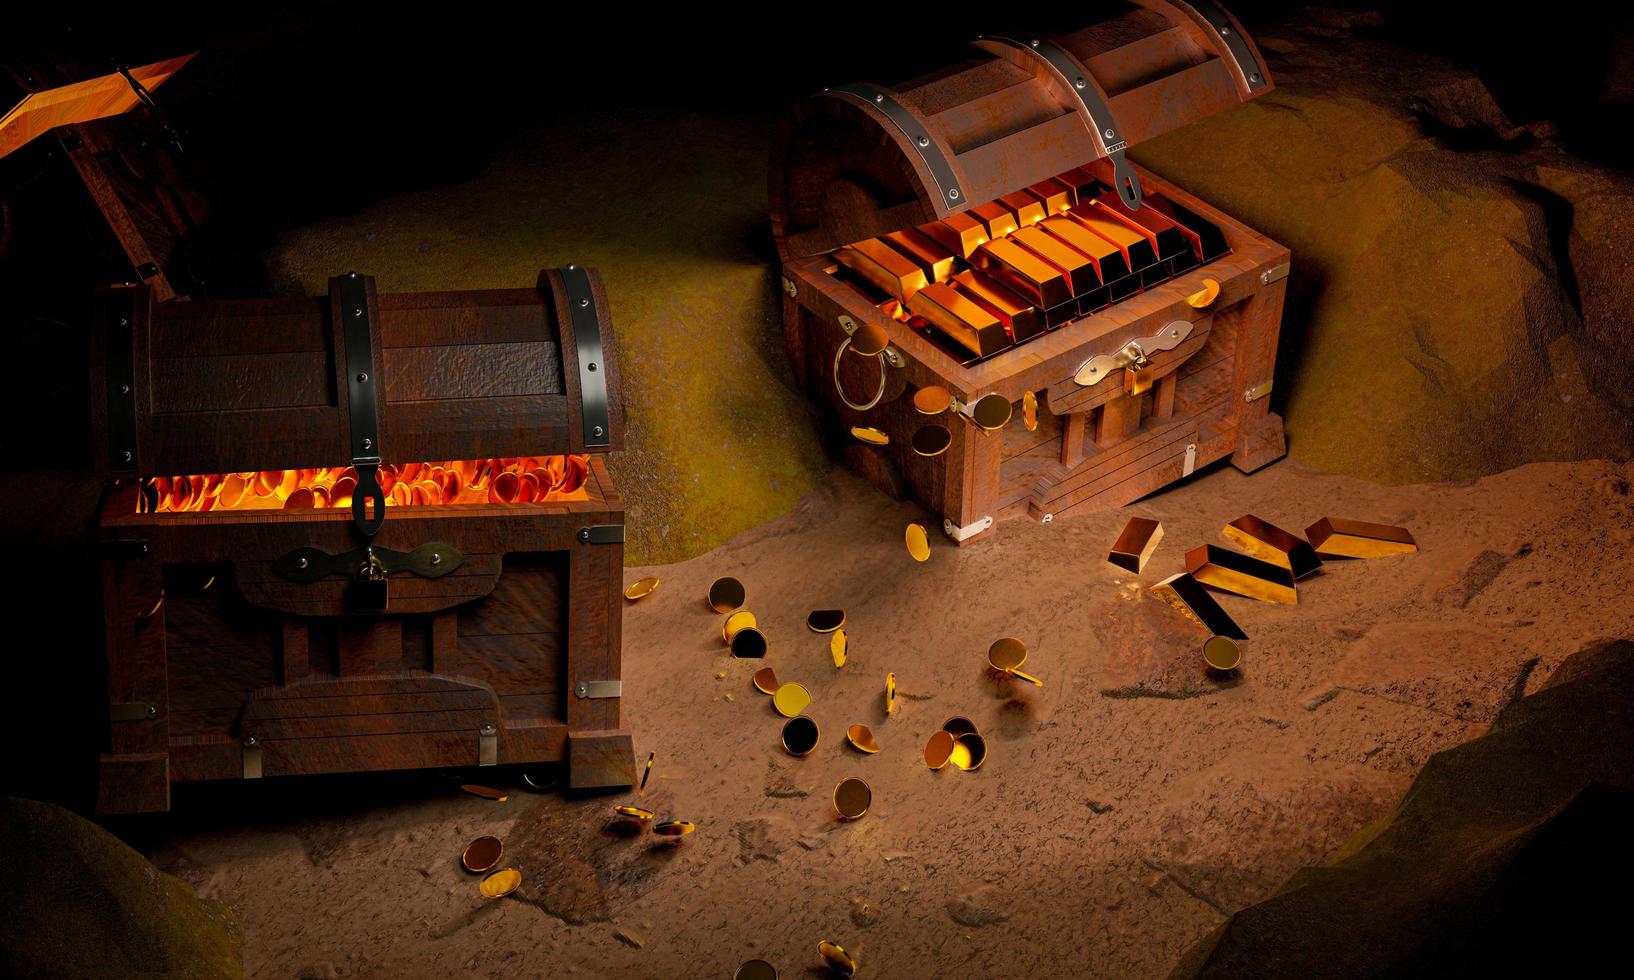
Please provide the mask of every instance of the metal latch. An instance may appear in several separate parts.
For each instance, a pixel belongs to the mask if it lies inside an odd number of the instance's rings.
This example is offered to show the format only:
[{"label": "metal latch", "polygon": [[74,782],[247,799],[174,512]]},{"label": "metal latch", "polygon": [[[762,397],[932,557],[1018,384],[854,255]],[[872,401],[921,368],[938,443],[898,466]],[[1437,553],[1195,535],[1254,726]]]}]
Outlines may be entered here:
[{"label": "metal latch", "polygon": [[955,524],[949,519],[944,519],[943,529],[945,534],[955,542],[962,542],[989,529],[993,523],[993,517],[985,516],[967,525],[961,526]]},{"label": "metal latch", "polygon": [[1273,385],[1273,380],[1268,380],[1245,389],[1244,396],[1245,402],[1251,402],[1264,397],[1272,391]]},{"label": "metal latch", "polygon": [[282,577],[303,584],[311,584],[326,577],[338,575],[356,577],[365,564],[376,565],[387,575],[406,571],[423,578],[439,578],[462,566],[464,559],[462,552],[450,545],[439,542],[428,542],[409,552],[398,551],[372,545],[333,555],[312,547],[298,548],[278,558],[273,564],[274,571]]},{"label": "metal latch", "polygon": [[622,680],[602,680],[600,681],[584,681],[577,684],[574,690],[576,697],[583,699],[597,699],[620,698],[622,689]]},{"label": "metal latch", "polygon": [[1193,443],[1186,446],[1183,462],[1183,467],[1182,476],[1187,476],[1194,472],[1196,466],[1197,452],[1197,445]]},{"label": "metal latch", "polygon": [[1266,269],[1261,275],[1262,284],[1271,284],[1287,277],[1291,270],[1291,263],[1283,263],[1276,266]]},{"label": "metal latch", "polygon": [[492,723],[484,723],[479,730],[478,761],[478,766],[492,766],[497,765],[498,754],[497,745],[497,726]]},{"label": "metal latch", "polygon": [[625,539],[625,527],[622,523],[608,525],[593,525],[580,528],[577,534],[577,538],[581,543],[600,544],[623,543]]},{"label": "metal latch", "polygon": [[1148,359],[1152,353],[1174,349],[1190,335],[1194,324],[1185,320],[1175,320],[1166,325],[1157,333],[1150,337],[1131,340],[1115,354],[1095,356],[1085,361],[1074,374],[1074,382],[1081,386],[1088,387],[1097,384],[1119,368],[1134,365],[1138,371],[1147,366]]},{"label": "metal latch", "polygon": [[246,736],[242,742],[242,779],[257,779],[262,778],[262,747],[259,739],[254,736]]},{"label": "metal latch", "polygon": [[781,285],[783,292],[791,298],[797,296],[797,289],[795,283],[789,278],[784,275],[781,279]]},{"label": "metal latch", "polygon": [[158,708],[157,704],[146,702],[123,702],[110,704],[109,718],[111,722],[129,722],[150,720],[158,716]]},{"label": "metal latch", "polygon": [[383,612],[389,607],[389,583],[385,564],[373,548],[365,548],[365,556],[356,568],[353,581],[349,585],[346,598],[348,607],[360,611]]}]

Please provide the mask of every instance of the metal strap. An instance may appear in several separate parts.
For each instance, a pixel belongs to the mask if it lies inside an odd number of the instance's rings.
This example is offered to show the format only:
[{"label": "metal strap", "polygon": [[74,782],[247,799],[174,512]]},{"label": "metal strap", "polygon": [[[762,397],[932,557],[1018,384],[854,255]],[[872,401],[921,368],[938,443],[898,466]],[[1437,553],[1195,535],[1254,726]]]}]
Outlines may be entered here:
[{"label": "metal strap", "polygon": [[1263,67],[1257,59],[1245,36],[1233,26],[1231,20],[1222,7],[1210,0],[1173,0],[1180,6],[1189,7],[1207,22],[1221,41],[1251,93],[1268,85]]},{"label": "metal strap", "polygon": [[604,447],[610,445],[610,422],[602,340],[591,282],[587,271],[574,265],[569,265],[560,271],[566,294],[576,344],[584,440],[585,447]]},{"label": "metal strap", "polygon": [[846,96],[870,106],[884,114],[908,140],[918,153],[935,181],[942,205],[951,209],[961,208],[967,203],[960,188],[958,179],[950,161],[916,116],[883,88],[864,83],[853,84],[824,88],[820,94],[835,96]]},{"label": "metal strap", "polygon": [[1084,66],[1071,54],[1049,39],[1028,34],[982,34],[977,40],[988,40],[1010,45],[1033,55],[1046,66],[1065,90],[1074,96],[1089,118],[1091,132],[1101,155],[1112,161],[1115,189],[1129,210],[1139,210],[1143,196],[1138,174],[1126,160],[1124,152],[1127,146],[1103,92]]},{"label": "metal strap", "polygon": [[[381,462],[379,439],[378,379],[373,354],[366,280],[354,272],[339,280],[340,308],[337,313],[341,318],[348,392],[349,434],[351,441],[351,462],[358,476],[352,502],[354,522],[362,534],[372,537],[380,528],[385,518],[385,494],[378,481],[378,468]],[[369,515],[367,503],[374,500],[373,517]]]},{"label": "metal strap", "polygon": [[136,417],[137,394],[134,379],[134,336],[135,290],[125,289],[108,292],[106,302],[105,358],[107,394],[107,439],[111,472],[116,473],[134,473],[138,472]]},{"label": "metal strap", "polygon": [[620,698],[622,690],[622,680],[602,680],[600,681],[587,681],[579,682],[575,688],[575,695],[581,699],[597,699]]},{"label": "metal strap", "polygon": [[578,540],[583,543],[598,544],[623,543],[625,539],[625,526],[621,524],[614,525],[596,525],[581,527],[577,533]]}]

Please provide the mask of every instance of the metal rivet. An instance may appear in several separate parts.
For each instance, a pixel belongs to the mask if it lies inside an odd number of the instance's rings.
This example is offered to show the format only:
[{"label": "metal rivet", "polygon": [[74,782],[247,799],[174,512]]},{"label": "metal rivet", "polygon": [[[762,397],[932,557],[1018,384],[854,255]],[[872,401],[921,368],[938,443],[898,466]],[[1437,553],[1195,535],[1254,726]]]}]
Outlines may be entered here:
[{"label": "metal rivet", "polygon": [[1046,513],[1042,518],[1042,523],[1049,524],[1053,523],[1053,513]]},{"label": "metal rivet", "polygon": [[883,103],[886,97],[882,94],[876,94],[873,101],[876,103]]},{"label": "metal rivet", "polygon": [[591,372],[595,372],[599,366],[594,362],[590,362],[587,366],[587,370]]},{"label": "metal rivet", "polygon": [[433,553],[430,557],[430,563],[435,566],[440,564],[442,560],[442,556],[438,553]]},{"label": "metal rivet", "polygon": [[1228,26],[1221,26],[1219,29],[1220,34],[1223,36],[1227,36],[1231,34],[1231,28]]},{"label": "metal rivet", "polygon": [[586,696],[588,690],[586,685],[581,683],[576,688],[576,695],[582,698]]},{"label": "metal rivet", "polygon": [[360,308],[355,308],[353,312],[353,317],[361,317],[363,314],[363,310]]},{"label": "metal rivet", "polygon": [[148,704],[146,707],[146,715],[150,718],[156,717],[158,712],[157,706],[153,704]]},{"label": "metal rivet", "polygon": [[359,384],[367,383],[369,379],[367,374],[360,372],[356,377]]},{"label": "metal rivet", "polygon": [[599,437],[604,436],[604,428],[600,426],[595,426],[592,431],[594,436]]},{"label": "metal rivet", "polygon": [[131,386],[128,384],[120,384],[120,394],[126,395],[130,394],[131,390]]},{"label": "metal rivet", "polygon": [[1098,373],[1098,368],[1091,366],[1088,373],[1093,374]]},{"label": "metal rivet", "polygon": [[258,738],[254,736],[247,736],[244,740],[244,745],[252,747],[259,744]]},{"label": "metal rivet", "polygon": [[491,735],[496,733],[497,729],[493,723],[486,723],[480,728],[480,733],[486,735]]},{"label": "metal rivet", "polygon": [[917,142],[920,147],[928,147],[931,142],[928,136],[919,136]]},{"label": "metal rivet", "polygon": [[1115,130],[1109,127],[1103,131],[1103,137],[1109,140],[1115,138]]},{"label": "metal rivet", "polygon": [[589,298],[581,298],[578,305],[582,308],[587,307],[591,304]]},{"label": "metal rivet", "polygon": [[589,541],[590,537],[590,532],[588,528],[582,528],[578,533],[578,539],[581,541]]},{"label": "metal rivet", "polygon": [[370,438],[363,439],[361,445],[364,450],[371,449],[373,444]]},{"label": "metal rivet", "polygon": [[1178,337],[1179,333],[1178,328],[1171,330],[1171,336]]},{"label": "metal rivet", "polygon": [[1251,82],[1258,84],[1261,80],[1261,76],[1257,73],[1252,73],[1249,77]]},{"label": "metal rivet", "polygon": [[948,192],[949,199],[956,200],[960,198],[960,191],[956,188],[951,188]]},{"label": "metal rivet", "polygon": [[1087,87],[1087,83],[1086,79],[1082,77],[1078,77],[1075,81],[1075,87],[1079,89],[1084,89]]},{"label": "metal rivet", "polygon": [[297,567],[301,569],[305,569],[309,567],[309,559],[302,557],[297,560]]},{"label": "metal rivet", "polygon": [[128,318],[120,317],[120,326],[128,326],[130,322]]},{"label": "metal rivet", "polygon": [[1040,45],[1040,40],[1034,39],[1029,42],[1032,48],[1038,48]]},{"label": "metal rivet", "polygon": [[348,278],[356,279],[359,275],[355,272],[348,273]]},{"label": "metal rivet", "polygon": [[132,461],[133,457],[133,453],[130,451],[123,452],[123,457],[124,461],[128,462]]},{"label": "metal rivet", "polygon": [[577,268],[576,264],[570,263],[565,268],[569,270],[573,270]]}]

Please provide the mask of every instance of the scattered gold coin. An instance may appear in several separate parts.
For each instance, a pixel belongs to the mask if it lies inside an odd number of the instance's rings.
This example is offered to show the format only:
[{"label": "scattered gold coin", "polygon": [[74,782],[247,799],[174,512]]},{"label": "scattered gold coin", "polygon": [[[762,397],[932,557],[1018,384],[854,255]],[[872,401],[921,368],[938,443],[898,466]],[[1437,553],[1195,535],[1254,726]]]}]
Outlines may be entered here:
[{"label": "scattered gold coin", "polygon": [[985,740],[977,733],[966,733],[956,738],[956,744],[951,760],[955,766],[965,771],[973,771],[979,768],[985,760],[986,750]]},{"label": "scattered gold coin", "polygon": [[753,683],[756,689],[765,694],[774,695],[779,686],[774,669],[770,667],[765,667],[757,671],[753,676]]},{"label": "scattered gold coin", "polygon": [[661,581],[656,577],[648,577],[639,580],[628,587],[624,594],[626,599],[633,601],[644,597],[655,591]]},{"label": "scattered gold coin", "polygon": [[847,731],[847,741],[856,749],[868,754],[873,754],[879,752],[880,748],[870,728],[864,724],[852,724]]},{"label": "scattered gold coin", "polygon": [[1038,686],[1043,686],[1043,681],[1018,669],[1026,661],[1028,651],[1024,642],[1015,637],[1005,637],[994,642],[990,647],[988,658],[990,665],[996,669]]},{"label": "scattered gold coin", "polygon": [[816,747],[820,738],[819,726],[812,719],[804,717],[794,717],[785,723],[782,733],[782,745],[793,756],[804,756],[810,754]]},{"label": "scattered gold coin", "polygon": [[946,731],[938,731],[931,736],[924,749],[924,758],[927,766],[933,770],[939,770],[946,766],[949,762],[956,743],[955,736]]},{"label": "scattered gold coin", "polygon": [[656,824],[653,828],[653,833],[658,836],[678,838],[690,833],[696,829],[696,825],[692,822],[681,820],[669,820]]},{"label": "scattered gold coin", "polygon": [[485,836],[474,839],[463,851],[461,861],[467,871],[480,874],[492,870],[498,862],[502,852],[502,843],[497,837]]},{"label": "scattered gold coin", "polygon": [[656,752],[651,752],[645,765],[642,777],[638,788],[638,792],[643,792],[650,776],[654,763]]},{"label": "scattered gold coin", "polygon": [[894,672],[888,672],[886,680],[885,691],[886,711],[888,716],[895,713],[896,707],[896,681]]},{"label": "scattered gold coin", "polygon": [[645,822],[652,820],[655,816],[655,812],[644,808],[631,805],[615,805],[614,810],[616,815],[624,819]]},{"label": "scattered gold coin", "polygon": [[837,944],[827,940],[819,942],[818,953],[828,967],[844,976],[854,976],[858,968],[858,961]]},{"label": "scattered gold coin", "polygon": [[731,577],[723,577],[715,580],[709,588],[707,598],[708,605],[718,613],[728,613],[740,607],[745,600],[745,591],[741,582]]},{"label": "scattered gold coin", "polygon": [[877,428],[862,426],[853,426],[850,431],[853,436],[860,441],[870,445],[883,446],[889,444],[889,435]]},{"label": "scattered gold coin", "polygon": [[905,532],[905,539],[907,548],[911,556],[918,562],[925,562],[930,556],[930,551],[926,529],[920,523],[912,522],[907,525]]},{"label": "scattered gold coin", "polygon": [[831,635],[829,645],[831,656],[837,669],[843,667],[847,658],[847,635],[843,629],[838,629]]},{"label": "scattered gold coin", "polygon": [[786,683],[779,686],[773,697],[774,708],[785,717],[791,718],[799,716],[812,701],[810,694],[800,683]]},{"label": "scattered gold coin", "polygon": [[833,801],[835,808],[843,819],[854,820],[863,816],[867,811],[871,803],[872,793],[871,789],[865,781],[857,777],[848,777],[837,784],[833,794]]},{"label": "scattered gold coin", "polygon": [[503,791],[489,787],[473,784],[461,784],[461,790],[469,794],[498,802],[505,802],[508,798],[508,794]]},{"label": "scattered gold coin", "polygon": [[1204,289],[1187,296],[1187,303],[1194,308],[1201,309],[1206,308],[1215,302],[1220,292],[1220,283],[1212,278],[1204,278],[1203,283]]},{"label": "scattered gold coin", "polygon": [[479,890],[483,897],[492,899],[503,897],[512,893],[519,887],[523,879],[521,871],[513,867],[508,867],[488,874],[480,881]]},{"label": "scattered gold coin", "polygon": [[977,728],[973,722],[962,716],[955,716],[945,720],[941,730],[956,738],[964,734],[977,732]]},{"label": "scattered gold coin", "polygon": [[732,656],[739,659],[760,659],[765,657],[768,649],[767,640],[757,628],[747,626],[735,631],[731,641]]},{"label": "scattered gold coin", "polygon": [[778,970],[767,961],[759,959],[744,962],[733,975],[733,980],[778,980]]},{"label": "scattered gold coin", "polygon": [[831,633],[844,625],[846,618],[843,610],[815,610],[808,614],[808,628],[817,633]]},{"label": "scattered gold coin", "polygon": [[1013,413],[1013,407],[1007,397],[994,393],[990,393],[979,398],[971,407],[971,416],[978,426],[987,431],[995,431],[1008,423]]},{"label": "scattered gold coin", "polygon": [[1206,666],[1213,670],[1223,672],[1235,669],[1241,662],[1240,649],[1235,641],[1228,637],[1216,635],[1209,638],[1205,643],[1203,649],[1203,656]]},{"label": "scattered gold coin", "polygon": [[951,405],[953,396],[947,388],[940,386],[928,386],[917,390],[914,394],[912,401],[914,409],[921,414],[930,415],[936,415],[946,411]]},{"label": "scattered gold coin", "polygon": [[1030,432],[1036,431],[1038,427],[1037,408],[1037,398],[1034,392],[1030,390],[1025,392],[1022,400],[1023,408],[1023,419],[1026,430]]},{"label": "scattered gold coin", "polygon": [[734,635],[739,630],[746,627],[757,627],[757,619],[753,613],[745,609],[740,609],[729,614],[723,622],[722,629],[723,642],[730,646]]},{"label": "scattered gold coin", "polygon": [[926,457],[936,457],[946,452],[951,443],[951,432],[947,427],[936,422],[919,428],[911,438],[911,447],[916,454]]}]

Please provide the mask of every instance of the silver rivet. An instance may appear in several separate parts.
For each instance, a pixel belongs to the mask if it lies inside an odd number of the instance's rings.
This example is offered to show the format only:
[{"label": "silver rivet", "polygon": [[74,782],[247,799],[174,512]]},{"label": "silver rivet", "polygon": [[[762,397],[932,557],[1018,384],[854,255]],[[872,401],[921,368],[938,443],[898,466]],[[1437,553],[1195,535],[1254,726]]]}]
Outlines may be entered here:
[{"label": "silver rivet", "polygon": [[604,431],[603,427],[599,426],[595,426],[592,431],[594,436],[598,438],[604,436]]},{"label": "silver rivet", "polygon": [[1093,374],[1098,373],[1098,368],[1091,366],[1088,373]]},{"label": "silver rivet", "polygon": [[363,449],[367,450],[372,448],[372,440],[368,438],[363,439],[361,444]]},{"label": "silver rivet", "polygon": [[440,565],[442,558],[441,553],[433,553],[430,557],[430,562],[433,566]]},{"label": "silver rivet", "polygon": [[355,308],[353,312],[353,317],[361,317],[363,314],[363,310],[360,308]]},{"label": "silver rivet", "polygon": [[258,745],[258,738],[254,736],[247,736],[244,741],[244,745],[252,747]]},{"label": "silver rivet", "polygon": [[570,263],[565,267],[569,270],[573,270],[576,269],[576,264]]},{"label": "silver rivet", "polygon": [[1115,138],[1115,130],[1109,127],[1103,131],[1104,138],[1110,140]]},{"label": "silver rivet", "polygon": [[133,453],[130,451],[123,452],[123,457],[124,461],[128,462],[132,461],[133,457]]},{"label": "silver rivet", "polygon": [[146,715],[150,718],[156,717],[158,710],[156,705],[148,704],[146,707]]},{"label": "silver rivet", "polygon": [[1036,39],[1030,40],[1030,47],[1037,49],[1040,45],[1040,41]]},{"label": "silver rivet", "polygon": [[1261,76],[1257,73],[1252,73],[1249,77],[1251,82],[1256,84],[1261,81]]},{"label": "silver rivet", "polygon": [[1087,88],[1087,83],[1086,79],[1082,77],[1078,77],[1075,81],[1075,87],[1080,90]]},{"label": "silver rivet", "polygon": [[1231,28],[1228,26],[1221,26],[1219,29],[1220,34],[1223,36],[1227,36],[1231,34]]},{"label": "silver rivet", "polygon": [[576,694],[580,697],[586,696],[587,692],[587,685],[580,683],[576,688]]},{"label": "silver rivet", "polygon": [[885,101],[885,97],[882,93],[875,95],[873,101],[877,104],[881,104]]},{"label": "silver rivet", "polygon": [[577,535],[580,541],[589,541],[590,537],[590,532],[588,528],[582,528]]},{"label": "silver rivet", "polygon": [[578,305],[582,308],[588,307],[590,304],[590,300],[587,298],[581,298]]},{"label": "silver rivet", "polygon": [[920,147],[928,147],[931,142],[928,136],[919,136],[917,142]]},{"label": "silver rivet", "polygon": [[591,372],[595,372],[599,366],[594,362],[590,362],[587,366],[587,370]]},{"label": "silver rivet", "polygon": [[358,383],[363,384],[368,382],[368,374],[360,372],[357,376],[356,375]]},{"label": "silver rivet", "polygon": [[120,317],[120,326],[128,326],[130,321],[129,322],[128,318]]},{"label": "silver rivet", "polygon": [[305,569],[309,567],[309,559],[302,557],[297,560],[297,567],[301,569]]},{"label": "silver rivet", "polygon": [[355,272],[348,273],[348,278],[354,279],[358,277],[358,274]]},{"label": "silver rivet", "polygon": [[960,191],[956,188],[951,188],[948,192],[949,199],[956,200],[960,198]]},{"label": "silver rivet", "polygon": [[1171,336],[1178,337],[1179,333],[1178,329],[1173,329],[1171,332]]},{"label": "silver rivet", "polygon": [[491,723],[486,723],[480,728],[480,733],[486,735],[491,735],[496,733],[497,729],[495,725]]},{"label": "silver rivet", "polygon": [[120,393],[123,395],[127,395],[131,393],[131,388],[129,384],[120,384]]}]

